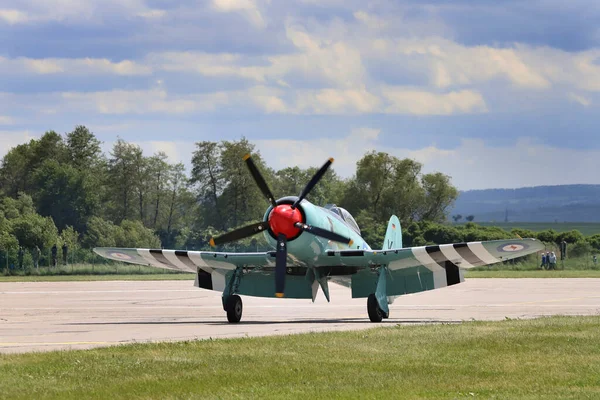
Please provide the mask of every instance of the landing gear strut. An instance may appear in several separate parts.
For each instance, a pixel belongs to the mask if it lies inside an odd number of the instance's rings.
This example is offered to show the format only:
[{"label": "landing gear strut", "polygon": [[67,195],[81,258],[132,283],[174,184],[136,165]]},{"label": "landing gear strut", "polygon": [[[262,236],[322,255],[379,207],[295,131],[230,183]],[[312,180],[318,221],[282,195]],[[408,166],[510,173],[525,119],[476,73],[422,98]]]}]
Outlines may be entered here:
[{"label": "landing gear strut", "polygon": [[225,307],[225,311],[227,312],[227,316],[228,322],[233,323],[237,323],[241,320],[243,309],[242,301],[239,295],[230,295],[227,299]]},{"label": "landing gear strut", "polygon": [[367,309],[369,317],[372,322],[381,322],[383,318],[388,318],[389,315],[383,311],[380,307],[376,298],[375,294],[369,294],[367,304]]}]

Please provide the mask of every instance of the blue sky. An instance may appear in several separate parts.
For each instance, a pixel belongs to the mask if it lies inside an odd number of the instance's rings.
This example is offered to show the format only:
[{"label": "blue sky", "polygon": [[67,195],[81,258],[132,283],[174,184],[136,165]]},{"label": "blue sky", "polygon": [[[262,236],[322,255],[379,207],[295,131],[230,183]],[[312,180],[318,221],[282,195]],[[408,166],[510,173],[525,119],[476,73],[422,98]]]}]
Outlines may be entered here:
[{"label": "blue sky", "polygon": [[600,183],[600,138],[598,131],[600,95],[600,3],[593,1],[484,1],[224,0],[191,1],[141,0],[4,0],[0,5],[0,154],[50,129],[66,133],[79,123],[90,127],[108,151],[118,137],[140,144],[148,155],[162,149],[175,161],[189,162],[194,141],[249,138],[272,167],[321,165],[328,156],[336,157],[334,167],[341,176],[350,176],[363,152],[373,149],[422,161],[425,170],[448,173],[459,190],[573,183]]}]

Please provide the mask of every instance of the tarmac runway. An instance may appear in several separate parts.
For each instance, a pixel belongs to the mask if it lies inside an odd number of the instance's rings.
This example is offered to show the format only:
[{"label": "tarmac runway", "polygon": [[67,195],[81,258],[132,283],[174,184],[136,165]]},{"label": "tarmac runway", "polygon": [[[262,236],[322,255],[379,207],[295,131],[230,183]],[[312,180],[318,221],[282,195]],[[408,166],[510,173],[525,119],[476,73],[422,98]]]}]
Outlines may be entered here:
[{"label": "tarmac runway", "polygon": [[352,299],[349,289],[330,283],[331,303],[327,303],[321,291],[314,304],[309,300],[267,299],[242,296],[244,307],[242,322],[238,324],[228,324],[221,303],[220,293],[193,288],[193,281],[133,281],[0,283],[0,353],[9,353],[89,348],[127,343],[284,334],[336,330],[362,329],[395,324],[458,322],[469,320],[501,320],[507,318],[531,318],[547,315],[600,315],[600,279],[468,279],[464,283],[446,288],[399,297],[390,307],[390,318],[379,324],[369,322],[366,309],[366,299]]}]

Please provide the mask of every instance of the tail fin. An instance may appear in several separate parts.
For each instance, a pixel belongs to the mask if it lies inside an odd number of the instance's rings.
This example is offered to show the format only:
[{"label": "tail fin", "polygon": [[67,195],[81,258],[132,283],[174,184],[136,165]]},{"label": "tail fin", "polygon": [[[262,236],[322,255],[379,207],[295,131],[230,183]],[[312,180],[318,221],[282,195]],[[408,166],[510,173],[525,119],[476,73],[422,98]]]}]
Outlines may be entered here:
[{"label": "tail fin", "polygon": [[392,215],[389,221],[386,233],[382,250],[398,249],[403,247],[402,242],[402,232],[400,222],[397,216]]}]

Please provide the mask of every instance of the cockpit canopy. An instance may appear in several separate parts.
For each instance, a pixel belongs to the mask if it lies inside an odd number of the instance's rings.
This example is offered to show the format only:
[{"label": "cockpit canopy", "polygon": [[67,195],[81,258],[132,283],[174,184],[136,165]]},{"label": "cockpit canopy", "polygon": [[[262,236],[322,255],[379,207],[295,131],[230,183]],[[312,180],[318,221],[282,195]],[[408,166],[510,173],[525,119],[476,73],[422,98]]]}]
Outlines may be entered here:
[{"label": "cockpit canopy", "polygon": [[360,229],[358,225],[350,213],[346,209],[339,207],[334,204],[327,204],[324,208],[330,211],[337,217],[343,221],[351,228],[360,235]]}]

